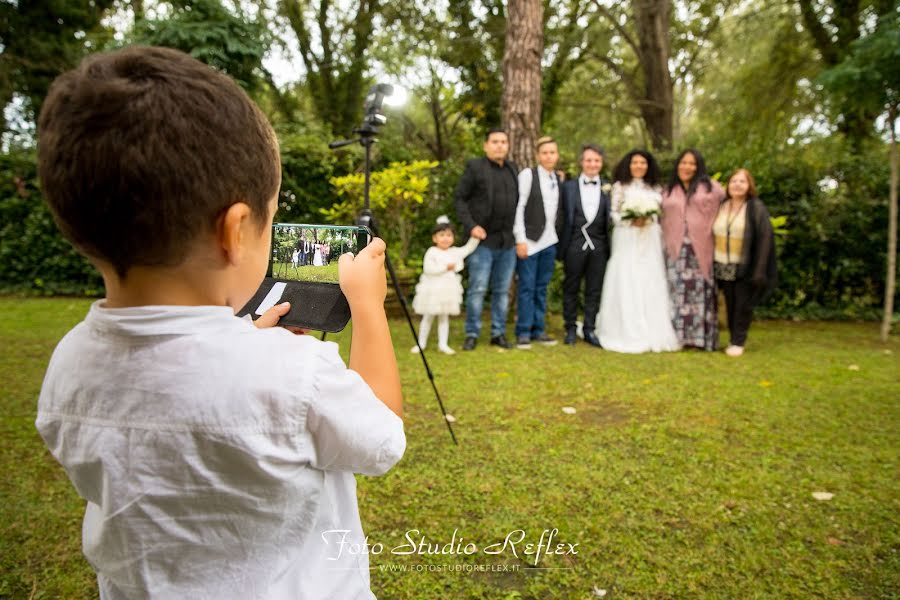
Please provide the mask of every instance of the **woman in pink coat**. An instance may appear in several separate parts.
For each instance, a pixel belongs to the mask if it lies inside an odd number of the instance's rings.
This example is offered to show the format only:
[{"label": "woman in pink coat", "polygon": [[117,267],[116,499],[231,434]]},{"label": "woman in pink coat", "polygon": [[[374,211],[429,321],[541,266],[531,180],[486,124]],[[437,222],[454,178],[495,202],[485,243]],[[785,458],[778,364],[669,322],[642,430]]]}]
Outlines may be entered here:
[{"label": "woman in pink coat", "polygon": [[663,191],[662,210],[662,225],[669,287],[672,298],[672,317],[674,329],[682,346],[712,351],[716,349],[718,341],[716,284],[713,273],[713,261],[714,241],[712,227],[725,192],[718,182],[710,181],[702,155],[697,150],[689,149],[682,152],[677,159],[669,183]]}]

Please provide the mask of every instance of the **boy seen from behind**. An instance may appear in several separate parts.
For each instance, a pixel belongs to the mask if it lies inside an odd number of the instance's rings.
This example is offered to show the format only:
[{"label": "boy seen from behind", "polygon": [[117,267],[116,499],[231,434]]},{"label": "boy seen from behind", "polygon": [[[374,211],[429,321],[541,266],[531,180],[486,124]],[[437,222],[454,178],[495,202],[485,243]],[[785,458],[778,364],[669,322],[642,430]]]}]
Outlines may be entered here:
[{"label": "boy seen from behind", "polygon": [[179,51],[160,48],[135,47],[90,57],[54,82],[39,118],[39,170],[44,193],[62,233],[102,272],[107,293],[54,350],[40,395],[36,428],[87,504],[83,526],[83,552],[96,571],[101,598],[371,598],[367,555],[335,551],[336,530],[347,544],[364,544],[353,473],[379,475],[399,461],[405,449],[399,376],[383,306],[386,290],[383,241],[376,239],[357,256],[343,255],[339,262],[340,284],[352,309],[353,325],[349,370],[334,345],[274,326],[289,306],[275,306],[254,325],[235,316],[260,285],[266,271],[281,174],[276,137],[262,113],[232,80]]}]

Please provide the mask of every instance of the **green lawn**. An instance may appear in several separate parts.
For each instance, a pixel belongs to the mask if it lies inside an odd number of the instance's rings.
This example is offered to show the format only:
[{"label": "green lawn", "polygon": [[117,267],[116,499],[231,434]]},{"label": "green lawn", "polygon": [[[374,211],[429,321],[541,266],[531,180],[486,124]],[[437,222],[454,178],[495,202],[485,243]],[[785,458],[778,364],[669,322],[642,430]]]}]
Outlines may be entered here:
[{"label": "green lawn", "polygon": [[293,267],[291,263],[276,263],[273,267],[273,276],[280,279],[288,279],[293,280],[338,283],[338,262],[335,258],[328,265],[316,266],[311,266],[313,265]]},{"label": "green lawn", "polygon": [[[407,352],[412,342],[404,321],[393,324],[406,398],[408,449],[403,461],[384,478],[359,478],[360,511],[371,544],[380,543],[384,550],[371,556],[373,588],[379,598],[597,598],[604,589],[606,598],[891,598],[900,595],[898,460],[900,411],[900,339],[877,343],[877,324],[766,322],[753,325],[747,354],[739,360],[700,352],[631,356],[598,351],[585,345],[504,352],[482,343],[473,353],[428,356],[461,445],[453,447],[418,357]],[[48,357],[59,338],[86,313],[87,300],[0,298],[0,374],[3,384],[2,497],[0,504],[0,597],[79,599],[96,595],[93,573],[80,554],[81,502],[33,429],[36,400]],[[409,530],[414,540],[444,546],[453,538],[478,546],[474,555],[402,555]],[[541,556],[536,570],[533,555],[523,555],[524,543],[537,544],[542,531],[556,529],[553,543],[572,544],[577,554]],[[525,530],[525,541],[491,556],[484,550],[516,531]],[[454,320],[451,344],[460,346],[462,320]],[[815,500],[812,492],[831,492],[831,501]]]}]

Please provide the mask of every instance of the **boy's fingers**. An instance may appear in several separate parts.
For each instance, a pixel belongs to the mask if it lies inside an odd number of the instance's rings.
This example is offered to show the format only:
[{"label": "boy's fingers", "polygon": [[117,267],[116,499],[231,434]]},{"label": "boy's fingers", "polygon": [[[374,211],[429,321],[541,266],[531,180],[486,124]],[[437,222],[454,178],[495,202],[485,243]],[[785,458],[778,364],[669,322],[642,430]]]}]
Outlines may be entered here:
[{"label": "boy's fingers", "polygon": [[341,255],[338,260],[339,271],[354,261],[354,256],[352,252],[348,252]]},{"label": "boy's fingers", "polygon": [[258,319],[254,323],[257,328],[265,328],[272,327],[277,324],[280,318],[289,312],[290,308],[290,302],[284,302],[274,306],[269,309]]},{"label": "boy's fingers", "polygon": [[377,258],[381,256],[385,253],[386,247],[385,242],[380,238],[375,237],[360,253],[360,255],[365,254],[373,258]]}]

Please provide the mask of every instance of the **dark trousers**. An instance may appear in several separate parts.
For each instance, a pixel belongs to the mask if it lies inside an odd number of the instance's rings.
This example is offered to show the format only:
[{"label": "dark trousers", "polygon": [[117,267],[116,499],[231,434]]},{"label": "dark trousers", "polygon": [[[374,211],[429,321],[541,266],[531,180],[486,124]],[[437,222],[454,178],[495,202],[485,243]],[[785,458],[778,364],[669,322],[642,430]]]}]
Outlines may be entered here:
[{"label": "dark trousers", "polygon": [[726,306],[727,318],[730,335],[730,344],[744,347],[752,318],[753,307],[752,300],[754,291],[750,280],[740,279],[735,281],[729,281],[717,280],[717,284],[724,294]]},{"label": "dark trousers", "polygon": [[563,312],[566,331],[576,328],[579,295],[582,278],[585,282],[584,301],[584,320],[583,331],[592,332],[595,327],[596,317],[598,312],[606,266],[608,258],[606,241],[594,242],[595,249],[582,249],[584,241],[581,237],[572,241],[564,257]]}]

